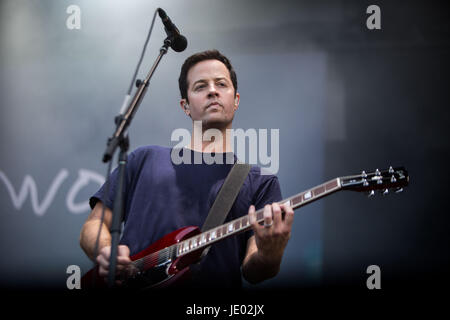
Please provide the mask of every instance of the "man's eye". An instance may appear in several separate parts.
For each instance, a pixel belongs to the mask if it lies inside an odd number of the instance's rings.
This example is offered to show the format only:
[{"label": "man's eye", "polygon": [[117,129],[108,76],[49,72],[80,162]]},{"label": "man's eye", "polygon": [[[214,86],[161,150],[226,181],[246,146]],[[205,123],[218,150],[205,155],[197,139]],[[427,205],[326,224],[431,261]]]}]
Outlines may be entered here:
[{"label": "man's eye", "polygon": [[219,83],[217,84],[222,87],[226,87],[226,83],[221,82]]},{"label": "man's eye", "polygon": [[201,89],[205,87],[205,85],[199,85],[195,87],[195,90],[197,90]]}]

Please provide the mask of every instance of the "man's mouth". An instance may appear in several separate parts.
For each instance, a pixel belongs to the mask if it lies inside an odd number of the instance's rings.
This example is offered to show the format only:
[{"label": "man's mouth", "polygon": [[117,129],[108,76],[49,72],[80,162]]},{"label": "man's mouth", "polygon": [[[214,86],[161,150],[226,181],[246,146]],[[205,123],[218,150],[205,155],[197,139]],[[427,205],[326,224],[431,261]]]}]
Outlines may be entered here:
[{"label": "man's mouth", "polygon": [[212,107],[216,106],[214,107],[222,106],[219,102],[215,101],[217,102],[211,102],[211,103],[207,105],[206,109],[210,108],[208,107]]}]

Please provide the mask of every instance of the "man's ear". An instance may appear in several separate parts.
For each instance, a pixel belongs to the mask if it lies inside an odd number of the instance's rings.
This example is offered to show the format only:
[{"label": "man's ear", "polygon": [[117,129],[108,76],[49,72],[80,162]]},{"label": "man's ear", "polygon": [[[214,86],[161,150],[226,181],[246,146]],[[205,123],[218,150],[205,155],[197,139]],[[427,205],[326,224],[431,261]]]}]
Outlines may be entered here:
[{"label": "man's ear", "polygon": [[180,105],[182,109],[186,115],[190,116],[190,112],[188,104],[186,99],[181,99],[180,101]]},{"label": "man's ear", "polygon": [[236,111],[238,109],[240,100],[240,94],[238,93],[236,93],[235,100],[235,105],[234,110]]}]

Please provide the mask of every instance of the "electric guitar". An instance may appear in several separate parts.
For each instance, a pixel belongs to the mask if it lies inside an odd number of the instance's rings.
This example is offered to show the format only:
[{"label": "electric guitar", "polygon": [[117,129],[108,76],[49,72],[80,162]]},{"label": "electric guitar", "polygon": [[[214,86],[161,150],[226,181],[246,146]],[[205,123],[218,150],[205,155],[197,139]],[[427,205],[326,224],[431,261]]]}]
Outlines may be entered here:
[{"label": "electric guitar", "polygon": [[[217,242],[245,231],[251,229],[248,214],[202,233],[198,226],[186,226],[168,234],[151,245],[144,250],[130,257],[132,261],[130,276],[125,279],[123,286],[133,288],[164,287],[172,285],[189,275],[189,266],[199,261],[204,249]],[[408,171],[403,167],[391,168],[387,170],[368,173],[364,171],[361,174],[336,178],[310,189],[278,202],[280,204],[286,204],[296,209],[338,191],[345,190],[364,192],[368,192],[369,197],[373,196],[376,190],[380,190],[383,195],[388,194],[391,188],[397,193],[401,192],[409,183]],[[83,276],[81,282],[82,288],[105,287],[106,283],[98,274],[98,268],[93,268]],[[262,223],[264,219],[262,208],[256,212],[257,223]]]}]

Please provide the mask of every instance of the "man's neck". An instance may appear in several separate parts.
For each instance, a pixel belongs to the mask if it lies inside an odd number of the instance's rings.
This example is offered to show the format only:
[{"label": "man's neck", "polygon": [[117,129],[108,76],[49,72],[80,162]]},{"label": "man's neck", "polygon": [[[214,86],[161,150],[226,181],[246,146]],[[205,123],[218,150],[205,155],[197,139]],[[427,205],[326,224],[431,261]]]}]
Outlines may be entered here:
[{"label": "man's neck", "polygon": [[233,152],[231,145],[231,130],[231,125],[223,129],[208,130],[202,130],[202,131],[194,126],[193,127],[190,145],[186,146],[186,147],[195,151],[211,153],[212,152],[220,153],[229,152]]}]

